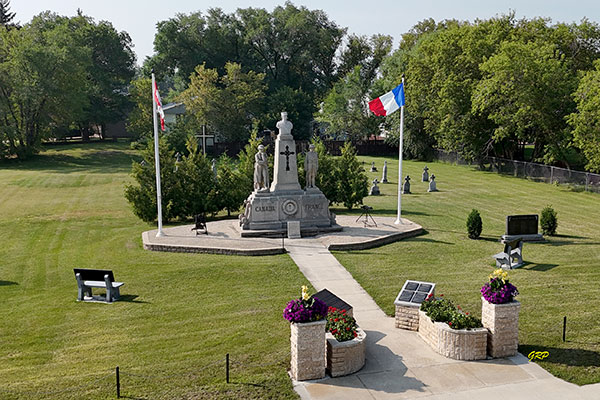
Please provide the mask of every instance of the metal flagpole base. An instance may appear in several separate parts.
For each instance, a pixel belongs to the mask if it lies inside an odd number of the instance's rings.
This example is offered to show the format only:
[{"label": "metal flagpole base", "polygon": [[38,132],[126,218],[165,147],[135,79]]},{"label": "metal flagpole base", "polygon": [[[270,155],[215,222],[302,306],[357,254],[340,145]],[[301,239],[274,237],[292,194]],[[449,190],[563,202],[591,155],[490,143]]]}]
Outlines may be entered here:
[{"label": "metal flagpole base", "polygon": [[403,219],[399,218],[393,223],[397,225],[399,224],[403,224],[402,220]]},{"label": "metal flagpole base", "polygon": [[166,236],[162,230],[159,230],[156,235],[156,237],[162,237]]}]

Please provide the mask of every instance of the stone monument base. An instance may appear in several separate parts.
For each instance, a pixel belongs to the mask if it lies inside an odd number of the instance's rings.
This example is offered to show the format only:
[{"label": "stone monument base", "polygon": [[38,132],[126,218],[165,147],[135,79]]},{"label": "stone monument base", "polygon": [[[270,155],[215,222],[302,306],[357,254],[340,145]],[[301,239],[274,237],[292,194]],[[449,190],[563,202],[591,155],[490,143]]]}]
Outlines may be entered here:
[{"label": "stone monument base", "polygon": [[266,191],[254,191],[247,199],[245,214],[241,216],[241,237],[281,237],[288,229],[288,222],[299,222],[302,236],[309,236],[324,232],[339,231],[343,229],[335,223],[335,215],[329,212],[329,202],[323,193],[317,188],[309,188],[305,190],[294,190],[270,192]]}]

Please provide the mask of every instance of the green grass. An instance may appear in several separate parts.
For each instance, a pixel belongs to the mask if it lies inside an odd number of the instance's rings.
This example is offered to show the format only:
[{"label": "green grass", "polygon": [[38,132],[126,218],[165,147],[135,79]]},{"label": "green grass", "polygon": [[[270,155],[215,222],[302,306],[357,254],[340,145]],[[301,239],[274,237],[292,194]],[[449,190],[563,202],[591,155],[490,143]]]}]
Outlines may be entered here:
[{"label": "green grass", "polygon": [[[426,163],[404,161],[403,174],[412,177],[411,194],[402,196],[403,216],[423,226],[426,231],[424,235],[372,250],[351,252],[336,252],[336,256],[386,313],[393,315],[395,297],[406,278],[436,282],[436,295],[443,294],[477,315],[481,314],[480,288],[494,268],[491,256],[503,249],[498,240],[505,230],[505,216],[511,214],[540,214],[543,207],[550,203],[558,213],[558,235],[541,244],[525,243],[523,250],[525,266],[510,273],[511,281],[520,289],[518,299],[522,304],[520,316],[520,352],[526,355],[532,350],[549,351],[549,357],[538,363],[555,375],[573,383],[584,384],[600,382],[600,195],[582,192],[576,193],[562,187],[479,171],[467,167],[438,163],[427,163],[431,173],[435,174],[440,193],[427,193],[427,184],[421,181],[421,172]],[[374,215],[396,215],[397,160],[388,159],[389,184],[380,184],[383,196],[366,198],[365,203],[374,207]],[[482,238],[474,241],[467,238],[466,217],[473,207],[479,210],[483,220]],[[362,157],[367,171],[372,160],[381,171],[384,158]],[[567,316],[567,342],[562,342],[562,316]],[[381,178],[381,173],[369,173],[370,179]]]},{"label": "green grass", "polygon": [[[151,252],[141,249],[141,232],[151,227],[135,218],[123,196],[124,185],[130,181],[129,170],[137,155],[124,143],[96,143],[87,145],[55,146],[29,161],[0,164],[0,301],[2,307],[0,330],[0,399],[50,398],[73,399],[107,399],[115,397],[114,368],[118,365],[121,370],[122,394],[133,398],[158,399],[189,398],[296,398],[286,371],[289,364],[289,325],[280,315],[285,303],[297,294],[306,280],[288,256],[246,257]],[[73,267],[113,269],[117,279],[126,283],[121,292],[125,300],[109,305],[77,302]],[[230,353],[232,362],[231,383],[225,384],[225,353]],[[64,392],[45,395],[40,392]]]}]

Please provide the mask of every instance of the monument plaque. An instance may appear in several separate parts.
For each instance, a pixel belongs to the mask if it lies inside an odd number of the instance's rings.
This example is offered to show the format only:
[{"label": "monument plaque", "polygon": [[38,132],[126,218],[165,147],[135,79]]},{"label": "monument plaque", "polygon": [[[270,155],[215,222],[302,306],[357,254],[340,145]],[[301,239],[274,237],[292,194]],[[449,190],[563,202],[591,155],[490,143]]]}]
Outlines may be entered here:
[{"label": "monument plaque", "polygon": [[502,242],[507,242],[521,237],[524,242],[540,241],[544,241],[543,235],[538,232],[538,215],[510,215],[506,217],[506,231],[502,238]]}]

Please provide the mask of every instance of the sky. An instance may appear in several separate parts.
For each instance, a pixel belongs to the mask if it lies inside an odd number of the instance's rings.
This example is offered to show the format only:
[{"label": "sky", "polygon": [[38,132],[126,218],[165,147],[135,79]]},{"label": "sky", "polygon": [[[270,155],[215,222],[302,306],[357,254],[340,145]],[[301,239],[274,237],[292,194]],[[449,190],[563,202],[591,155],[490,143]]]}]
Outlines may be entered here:
[{"label": "sky", "polygon": [[[518,18],[549,17],[554,22],[578,22],[585,17],[600,24],[600,7],[597,0],[500,0],[494,1],[478,0],[418,0],[414,1],[390,0],[367,1],[349,0],[307,0],[292,2],[297,6],[303,5],[310,9],[319,9],[325,11],[330,19],[340,26],[348,28],[348,32],[362,35],[383,34],[392,35],[397,45],[401,35],[407,31],[418,22],[430,17],[438,21],[445,19],[469,20],[484,19],[514,11]],[[219,7],[228,14],[239,8],[264,8],[270,11],[276,6],[284,4],[284,0],[257,0],[253,1],[225,0],[212,1],[198,0],[99,0],[10,0],[11,11],[16,13],[15,19],[23,24],[42,11],[50,10],[61,15],[74,16],[78,7],[87,15],[93,17],[96,21],[105,20],[112,22],[117,30],[128,32],[132,38],[139,65],[148,56],[153,55],[153,43],[157,22],[169,19],[180,13],[203,12],[210,8]]]}]

